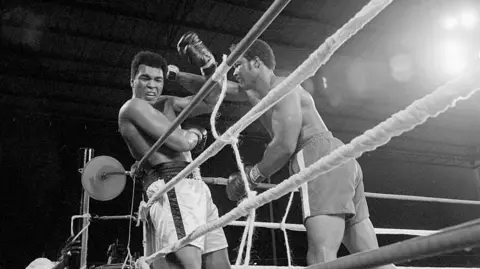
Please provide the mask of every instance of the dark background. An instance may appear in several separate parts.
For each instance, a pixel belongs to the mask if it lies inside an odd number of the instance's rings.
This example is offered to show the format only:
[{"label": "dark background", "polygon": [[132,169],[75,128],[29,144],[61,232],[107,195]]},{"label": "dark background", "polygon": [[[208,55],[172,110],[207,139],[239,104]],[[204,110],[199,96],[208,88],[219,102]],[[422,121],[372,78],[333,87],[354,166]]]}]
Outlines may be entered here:
[{"label": "dark background", "polygon": [[[217,56],[228,52],[229,45],[239,41],[260,17],[273,1],[222,0],[202,1],[2,1],[1,43],[2,47],[0,83],[0,155],[1,183],[0,264],[2,268],[22,268],[41,255],[53,260],[69,235],[71,216],[80,213],[81,184],[79,170],[81,162],[78,151],[83,147],[93,148],[96,155],[113,156],[128,169],[133,162],[117,130],[116,117],[119,107],[132,95],[129,86],[129,63],[136,52],[147,49],[161,53],[170,62],[189,72],[200,73],[176,55],[175,44],[186,30],[195,30]],[[344,45],[316,75],[302,85],[313,95],[319,111],[334,134],[346,143],[453,77],[439,72],[434,49],[443,37],[459,38],[474,48],[480,48],[477,31],[444,32],[437,23],[442,14],[465,7],[480,11],[476,1],[457,1],[429,0],[397,0]],[[478,94],[440,116],[391,141],[386,145],[359,158],[364,171],[366,191],[479,200],[479,116]],[[277,56],[277,73],[286,75],[293,70],[319,45],[365,5],[367,1],[346,0],[312,1],[292,1],[261,37],[271,44]],[[438,229],[478,218],[478,207],[429,203],[368,199],[372,222],[378,228]],[[89,264],[105,264],[108,245],[117,240],[126,245],[128,234],[128,221],[93,222],[89,234]],[[286,265],[283,236],[280,231],[274,232],[278,259],[273,261],[272,251],[264,246],[272,243],[272,231],[259,228],[256,232],[252,263]],[[240,149],[245,163],[254,163],[259,160],[268,141],[265,131],[257,122],[242,132]],[[479,266],[478,249],[405,263],[409,266]],[[101,215],[129,214],[133,183],[129,180],[121,196],[109,202],[91,201],[91,213]],[[201,167],[203,176],[226,177],[236,169],[232,150],[227,147]],[[226,102],[220,110],[219,129],[223,131],[239,119],[248,109],[244,104]],[[305,265],[306,242],[305,233],[288,232],[295,264]],[[407,80],[399,80],[390,72],[392,59],[399,55],[408,56],[411,62]],[[236,206],[225,198],[223,186],[210,186],[221,215]],[[225,227],[230,246],[230,257],[234,262],[243,228]],[[285,197],[272,203],[274,221],[280,222],[287,202]],[[141,228],[132,228],[132,252],[141,252]],[[287,221],[300,224],[300,204],[297,196]],[[410,238],[409,236],[378,235],[380,244],[386,245]],[[166,84],[166,93],[184,96],[187,92],[176,85]],[[257,221],[270,221],[269,206],[258,210]],[[201,116],[190,120],[208,127],[208,117]],[[277,183],[288,175],[284,168],[272,180]],[[327,77],[329,87],[325,90],[321,85],[321,76]],[[138,189],[135,193],[135,211],[140,193]],[[348,253],[342,248],[341,255]]]}]

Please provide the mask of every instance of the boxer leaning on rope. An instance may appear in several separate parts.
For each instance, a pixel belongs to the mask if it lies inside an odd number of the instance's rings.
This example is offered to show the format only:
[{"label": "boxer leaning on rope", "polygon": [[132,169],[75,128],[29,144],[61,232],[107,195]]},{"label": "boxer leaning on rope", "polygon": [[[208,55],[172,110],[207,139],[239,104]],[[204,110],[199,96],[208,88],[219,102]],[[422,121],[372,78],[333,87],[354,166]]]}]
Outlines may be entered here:
[{"label": "boxer leaning on rope", "polygon": [[[342,241],[351,253],[379,248],[374,228],[369,218],[369,213],[365,195],[361,168],[356,160],[351,160],[345,164],[307,183],[301,188],[304,223],[307,231],[308,244],[307,261],[309,265],[336,259],[338,250]],[[285,164],[289,163],[290,173],[294,174],[318,160],[343,144],[340,140],[334,137],[327,127],[316,109],[312,96],[300,86],[299,86],[259,118],[271,137],[261,161],[255,165],[246,167],[246,173],[251,188],[255,188],[258,184],[279,170]],[[271,90],[286,78],[274,75],[276,61],[272,50],[268,44],[261,40],[256,40],[252,45],[234,65],[234,75],[238,83],[228,81],[228,86],[226,100],[248,101],[253,107]],[[189,61],[202,69],[202,75],[212,75],[217,65],[213,55],[195,33],[188,32],[179,40],[178,47],[180,54],[188,57]],[[246,193],[240,173],[235,173],[230,176],[226,189],[228,197],[232,200],[237,201],[245,197]],[[188,90],[195,93],[206,79],[192,74],[178,72],[177,81]],[[212,103],[216,101],[219,91],[218,87],[205,100]],[[394,268],[393,264],[385,267]]]},{"label": "boxer leaning on rope", "polygon": [[[135,55],[131,65],[131,76],[130,83],[132,90],[132,98],[125,103],[120,110],[118,121],[120,131],[133,157],[139,161],[154,144],[167,130],[176,116],[190,101],[190,97],[183,98],[162,95],[165,80],[168,75],[166,62],[163,57],[155,53],[143,51]],[[210,191],[206,184],[201,180],[199,173],[194,172],[178,184],[161,199],[151,207],[149,213],[155,229],[155,251],[158,251],[185,236],[201,225],[218,218],[217,208],[213,203]],[[192,161],[190,151],[202,151],[208,138],[206,130],[197,126],[184,126],[183,130],[179,127],[166,139],[165,144],[156,151],[148,159],[143,170],[143,186],[149,198]],[[165,263],[171,268],[231,268],[227,252],[227,242],[222,229],[217,229],[173,253],[167,253]],[[211,111],[210,107],[202,102],[190,116]]]}]

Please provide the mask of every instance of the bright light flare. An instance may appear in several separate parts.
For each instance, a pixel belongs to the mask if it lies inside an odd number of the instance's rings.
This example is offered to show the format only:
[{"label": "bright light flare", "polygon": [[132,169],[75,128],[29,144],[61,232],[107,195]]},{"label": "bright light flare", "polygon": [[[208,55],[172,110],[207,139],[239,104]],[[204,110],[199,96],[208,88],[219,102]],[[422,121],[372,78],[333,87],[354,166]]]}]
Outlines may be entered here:
[{"label": "bright light flare", "polygon": [[455,17],[449,16],[447,16],[443,18],[441,22],[442,25],[445,29],[450,30],[454,29],[459,23],[459,22]]},{"label": "bright light flare", "polygon": [[473,28],[475,25],[477,21],[477,17],[475,13],[473,12],[465,12],[461,14],[460,19],[462,25],[468,28]]},{"label": "bright light flare", "polygon": [[467,64],[466,55],[468,50],[458,42],[452,41],[446,41],[441,47],[439,54],[441,58],[441,63],[440,61],[442,71],[450,75],[456,75],[462,72],[465,68]]}]

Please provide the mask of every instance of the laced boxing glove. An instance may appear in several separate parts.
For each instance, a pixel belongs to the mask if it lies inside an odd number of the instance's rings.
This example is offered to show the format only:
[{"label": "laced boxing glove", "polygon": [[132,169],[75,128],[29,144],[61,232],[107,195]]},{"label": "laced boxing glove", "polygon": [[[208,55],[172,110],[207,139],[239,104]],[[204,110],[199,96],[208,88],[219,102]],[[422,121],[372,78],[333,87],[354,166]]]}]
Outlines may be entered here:
[{"label": "laced boxing glove", "polygon": [[[246,191],[243,180],[242,180],[240,171],[235,173],[231,174],[228,179],[226,188],[226,192],[228,197],[231,201],[238,201],[246,196]],[[257,165],[253,166],[246,166],[245,171],[247,179],[250,189],[255,189],[259,183],[267,178],[261,174],[259,170]]]},{"label": "laced boxing glove", "polygon": [[177,66],[173,65],[168,65],[167,70],[167,74],[166,76],[167,80],[174,81],[176,81],[178,77],[179,69]]},{"label": "laced boxing glove", "polygon": [[188,125],[184,127],[184,130],[189,131],[197,135],[198,137],[198,141],[196,145],[191,151],[193,153],[197,153],[201,152],[205,149],[207,138],[208,140],[208,133],[206,129],[200,126],[192,125]]},{"label": "laced boxing glove", "polygon": [[177,45],[177,50],[181,57],[185,57],[185,55],[190,63],[200,68],[201,72],[203,76],[209,76],[213,74],[216,69],[217,64],[215,59],[213,55],[210,51],[200,39],[196,33],[192,32],[186,32],[180,39]]}]

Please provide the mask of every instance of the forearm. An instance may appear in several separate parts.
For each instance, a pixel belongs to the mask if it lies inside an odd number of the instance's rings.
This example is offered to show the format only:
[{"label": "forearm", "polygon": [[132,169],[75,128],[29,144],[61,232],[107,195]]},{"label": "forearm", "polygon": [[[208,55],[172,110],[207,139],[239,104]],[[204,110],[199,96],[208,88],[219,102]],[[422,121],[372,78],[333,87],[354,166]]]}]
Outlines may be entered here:
[{"label": "forearm", "polygon": [[206,80],[203,76],[195,74],[183,72],[180,71],[177,76],[177,83],[178,83],[184,88],[188,91],[194,94],[197,93],[206,81]]},{"label": "forearm", "polygon": [[63,269],[67,266],[67,262],[63,260],[60,260],[62,261],[58,261],[60,262],[56,264],[52,269]]},{"label": "forearm", "polygon": [[185,152],[189,151],[195,147],[198,142],[199,139],[197,135],[191,132],[179,129],[177,129],[170,135],[168,137],[165,142],[165,145],[171,149],[172,149],[179,152]]},{"label": "forearm", "polygon": [[261,161],[257,165],[260,172],[263,176],[268,177],[275,173],[283,167],[289,160],[293,152],[288,148],[281,144],[272,142],[268,145],[266,151],[265,149],[264,155]]},{"label": "forearm", "polygon": [[[177,76],[177,82],[185,89],[190,92],[194,94],[198,93],[198,92],[207,80],[204,76],[183,72],[179,72]],[[238,87],[238,83],[230,81],[227,81],[227,88],[225,100],[232,101],[247,101],[246,96],[240,92]],[[221,89],[222,83],[216,83],[214,87],[207,97],[204,99],[206,103],[213,105],[217,102]]]}]

